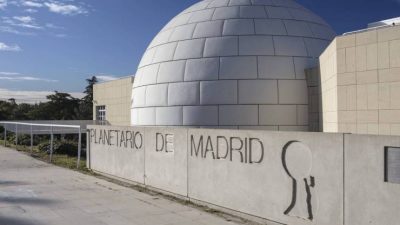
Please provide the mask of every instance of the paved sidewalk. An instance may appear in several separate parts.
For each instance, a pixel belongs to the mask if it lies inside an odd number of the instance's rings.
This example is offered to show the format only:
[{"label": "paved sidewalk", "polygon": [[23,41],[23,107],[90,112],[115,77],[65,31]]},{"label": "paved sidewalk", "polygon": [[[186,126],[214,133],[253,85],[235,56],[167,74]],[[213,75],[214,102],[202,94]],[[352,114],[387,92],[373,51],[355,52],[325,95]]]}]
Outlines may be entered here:
[{"label": "paved sidewalk", "polygon": [[0,147],[0,225],[131,225],[230,225],[234,224],[214,215],[165,199],[153,196],[130,189],[90,176],[51,165],[37,160],[11,149]]}]

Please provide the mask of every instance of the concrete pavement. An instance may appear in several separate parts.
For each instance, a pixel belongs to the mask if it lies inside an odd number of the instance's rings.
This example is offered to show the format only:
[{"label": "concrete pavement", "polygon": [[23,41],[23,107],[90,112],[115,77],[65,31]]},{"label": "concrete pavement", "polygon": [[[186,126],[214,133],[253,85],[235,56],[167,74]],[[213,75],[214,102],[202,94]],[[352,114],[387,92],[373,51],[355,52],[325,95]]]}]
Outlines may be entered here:
[{"label": "concrete pavement", "polygon": [[74,224],[97,225],[213,225],[234,225],[235,223],[209,213],[159,197],[139,192],[135,190],[117,185],[98,178],[51,165],[37,160],[11,149],[0,147],[0,225],[69,225]]}]

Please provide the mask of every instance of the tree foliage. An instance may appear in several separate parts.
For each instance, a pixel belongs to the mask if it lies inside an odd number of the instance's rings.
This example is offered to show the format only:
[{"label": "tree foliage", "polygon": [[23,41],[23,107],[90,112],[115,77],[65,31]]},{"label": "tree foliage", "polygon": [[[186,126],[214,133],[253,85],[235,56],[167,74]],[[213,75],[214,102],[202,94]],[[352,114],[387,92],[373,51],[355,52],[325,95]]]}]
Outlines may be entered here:
[{"label": "tree foliage", "polygon": [[69,94],[55,91],[55,93],[47,96],[48,101],[36,104],[24,104],[26,103],[17,104],[14,98],[7,101],[0,101],[0,121],[3,120],[91,120],[93,112],[93,85],[97,82],[97,78],[93,76],[92,78],[85,80],[89,83],[84,92],[86,95],[81,99],[75,98]]}]

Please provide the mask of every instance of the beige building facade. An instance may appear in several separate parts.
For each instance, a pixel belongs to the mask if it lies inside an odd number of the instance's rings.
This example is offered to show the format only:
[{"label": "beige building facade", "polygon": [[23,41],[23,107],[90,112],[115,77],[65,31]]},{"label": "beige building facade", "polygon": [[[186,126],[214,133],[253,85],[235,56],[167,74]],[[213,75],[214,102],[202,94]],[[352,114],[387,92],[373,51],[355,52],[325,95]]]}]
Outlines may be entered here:
[{"label": "beige building facade", "polygon": [[106,121],[112,125],[130,126],[131,120],[131,114],[130,109],[131,103],[132,85],[134,78],[130,76],[116,80],[100,83],[94,85],[93,96],[93,114],[94,120],[102,120]]},{"label": "beige building facade", "polygon": [[337,37],[328,47],[320,57],[321,86],[322,106],[322,131],[327,132],[342,132],[368,134],[395,135],[400,135],[400,26],[386,27],[352,33]]}]

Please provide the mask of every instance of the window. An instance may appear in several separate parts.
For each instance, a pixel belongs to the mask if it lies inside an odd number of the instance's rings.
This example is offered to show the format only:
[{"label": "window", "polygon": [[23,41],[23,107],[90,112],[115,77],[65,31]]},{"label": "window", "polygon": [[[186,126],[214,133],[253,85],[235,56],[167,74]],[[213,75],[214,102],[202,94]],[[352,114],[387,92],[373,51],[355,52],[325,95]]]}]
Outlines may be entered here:
[{"label": "window", "polygon": [[106,108],[103,104],[103,106],[96,106],[96,120],[101,121],[105,121],[106,119]]}]

